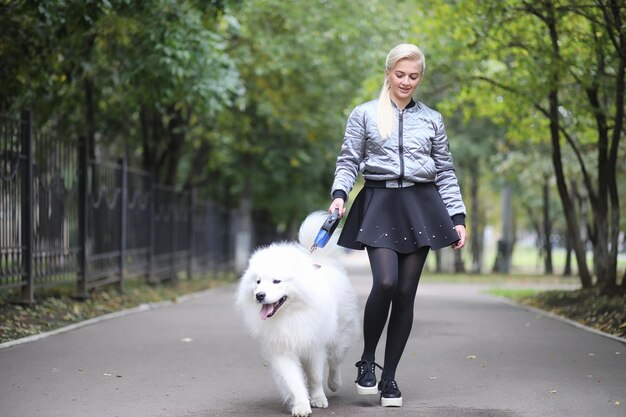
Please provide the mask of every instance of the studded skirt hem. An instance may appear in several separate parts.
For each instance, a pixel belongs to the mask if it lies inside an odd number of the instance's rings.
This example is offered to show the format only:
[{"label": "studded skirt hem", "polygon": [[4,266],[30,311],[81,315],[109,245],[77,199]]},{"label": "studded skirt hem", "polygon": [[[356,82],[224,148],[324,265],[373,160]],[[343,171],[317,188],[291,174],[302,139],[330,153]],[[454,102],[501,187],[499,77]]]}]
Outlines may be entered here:
[{"label": "studded skirt hem", "polygon": [[405,188],[376,188],[364,186],[355,199],[344,223],[338,241],[338,245],[352,249],[363,249],[367,246],[389,248],[401,253],[410,253],[426,246],[436,250],[452,245],[459,240],[456,230],[434,183],[418,183],[413,186]]}]

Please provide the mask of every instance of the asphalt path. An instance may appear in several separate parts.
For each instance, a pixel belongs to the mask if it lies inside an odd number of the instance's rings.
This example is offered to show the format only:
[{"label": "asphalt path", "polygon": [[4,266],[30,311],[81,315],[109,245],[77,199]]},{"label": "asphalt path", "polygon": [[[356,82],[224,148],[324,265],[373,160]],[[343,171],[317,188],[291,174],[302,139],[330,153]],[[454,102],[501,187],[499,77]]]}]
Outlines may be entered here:
[{"label": "asphalt path", "polygon": [[[280,399],[267,366],[233,308],[234,286],[209,291],[185,301],[110,318],[37,340],[0,349],[0,417],[157,417],[288,416],[289,412]],[[418,290],[413,330],[396,376],[405,401],[402,408],[381,408],[377,396],[357,396],[353,382],[361,348],[361,340],[355,343],[343,365],[344,387],[338,392],[329,394],[329,409],[314,409],[313,416],[526,417],[587,417],[626,416],[626,346],[623,340],[607,337],[484,294],[480,285],[423,283]],[[361,257],[349,256],[346,265],[363,307],[370,285],[369,271]]]}]

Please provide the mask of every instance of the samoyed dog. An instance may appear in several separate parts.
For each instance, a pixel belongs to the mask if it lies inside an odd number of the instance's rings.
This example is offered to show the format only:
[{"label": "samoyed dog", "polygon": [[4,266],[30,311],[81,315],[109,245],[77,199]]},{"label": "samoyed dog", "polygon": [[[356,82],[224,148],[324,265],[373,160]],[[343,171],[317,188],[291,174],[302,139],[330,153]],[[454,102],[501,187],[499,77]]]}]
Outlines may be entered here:
[{"label": "samoyed dog", "polygon": [[324,377],[327,376],[327,386],[332,391],[337,391],[342,385],[340,364],[347,350],[358,334],[360,327],[357,315],[357,299],[353,288],[344,270],[333,261],[332,253],[336,246],[337,232],[324,248],[319,248],[311,254],[310,249],[319,230],[329,214],[321,211],[310,214],[300,227],[298,242],[275,243],[254,252],[251,257],[247,269],[241,278],[236,293],[236,305],[242,313],[247,329],[260,344],[262,353],[272,370],[275,381],[285,401],[290,407],[292,416],[310,416],[313,408],[325,408],[329,405],[324,389]]}]

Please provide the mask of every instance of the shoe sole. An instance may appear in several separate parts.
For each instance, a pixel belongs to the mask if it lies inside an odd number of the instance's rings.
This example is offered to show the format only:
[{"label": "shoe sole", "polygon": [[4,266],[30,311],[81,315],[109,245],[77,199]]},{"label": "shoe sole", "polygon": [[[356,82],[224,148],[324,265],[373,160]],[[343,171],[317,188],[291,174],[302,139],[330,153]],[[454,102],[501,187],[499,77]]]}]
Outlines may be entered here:
[{"label": "shoe sole", "polygon": [[357,389],[357,393],[360,395],[373,395],[380,394],[376,385],[372,387],[365,387],[358,384],[356,384]]},{"label": "shoe sole", "polygon": [[402,405],[402,397],[398,398],[389,398],[381,397],[381,406],[386,407],[401,407]]}]

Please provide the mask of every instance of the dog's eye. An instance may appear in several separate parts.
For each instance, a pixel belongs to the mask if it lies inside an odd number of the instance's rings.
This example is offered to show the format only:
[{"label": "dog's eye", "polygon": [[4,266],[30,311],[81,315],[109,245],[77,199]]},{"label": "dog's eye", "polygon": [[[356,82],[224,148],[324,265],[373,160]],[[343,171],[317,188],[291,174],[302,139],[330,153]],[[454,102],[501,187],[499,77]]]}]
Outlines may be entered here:
[{"label": "dog's eye", "polygon": [[274,285],[275,284],[277,284],[281,283],[281,280],[278,280],[277,279],[273,280]]},{"label": "dog's eye", "polygon": [[261,282],[260,278],[259,280],[258,278],[256,281],[257,284],[260,284]]}]

